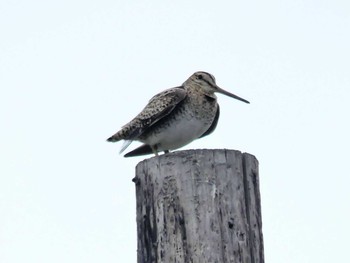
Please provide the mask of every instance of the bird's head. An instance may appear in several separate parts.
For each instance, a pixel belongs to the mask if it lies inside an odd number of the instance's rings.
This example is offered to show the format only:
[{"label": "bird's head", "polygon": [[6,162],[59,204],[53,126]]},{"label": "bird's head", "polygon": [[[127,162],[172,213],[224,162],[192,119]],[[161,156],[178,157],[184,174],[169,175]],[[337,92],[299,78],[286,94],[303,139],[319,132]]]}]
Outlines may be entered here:
[{"label": "bird's head", "polygon": [[249,103],[250,102],[236,95],[222,89],[218,86],[217,87],[216,81],[214,76],[206,72],[201,71],[197,71],[199,72],[196,72],[187,79],[183,85],[186,86],[190,86],[199,88],[204,93],[207,95],[215,97],[214,93],[217,92],[247,103]]}]

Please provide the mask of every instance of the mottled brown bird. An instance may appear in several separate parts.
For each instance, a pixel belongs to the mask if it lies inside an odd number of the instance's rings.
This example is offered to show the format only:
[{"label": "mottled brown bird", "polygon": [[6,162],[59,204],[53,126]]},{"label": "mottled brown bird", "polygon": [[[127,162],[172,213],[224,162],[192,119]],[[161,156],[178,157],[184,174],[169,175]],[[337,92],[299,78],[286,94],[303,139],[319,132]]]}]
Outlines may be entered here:
[{"label": "mottled brown bird", "polygon": [[199,71],[190,76],[181,86],[166,90],[154,96],[140,113],[106,141],[115,142],[122,140],[126,140],[120,152],[122,152],[129,146],[132,141],[141,141],[143,145],[126,154],[125,157],[137,156],[154,153],[156,155],[161,151],[167,152],[184,146],[196,139],[203,137],[213,132],[217,125],[220,111],[215,92],[220,93],[247,103],[248,101],[224,90],[217,86],[214,76],[206,72]]}]

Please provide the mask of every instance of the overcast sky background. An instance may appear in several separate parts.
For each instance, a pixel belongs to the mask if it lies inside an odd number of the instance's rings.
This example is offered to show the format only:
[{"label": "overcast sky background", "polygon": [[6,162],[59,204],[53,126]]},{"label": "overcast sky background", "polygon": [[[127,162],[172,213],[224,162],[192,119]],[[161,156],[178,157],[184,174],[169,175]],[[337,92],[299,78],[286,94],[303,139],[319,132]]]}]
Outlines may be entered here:
[{"label": "overcast sky background", "polygon": [[[226,148],[251,153],[259,159],[265,253],[267,263],[342,262],[348,257],[350,229],[349,159],[350,109],[350,2],[337,0],[261,1],[85,1],[79,0],[47,1],[1,0],[0,7],[0,263],[46,262],[136,262],[136,217],[134,185],[131,181],[136,164],[145,158],[126,159],[118,154],[121,144],[106,143],[106,139],[137,114],[151,97],[162,90],[182,84],[194,71],[202,70],[212,73],[221,87],[251,101],[249,105],[218,94],[221,114],[217,130],[211,135],[183,148]],[[139,145],[133,142],[129,150]]]}]

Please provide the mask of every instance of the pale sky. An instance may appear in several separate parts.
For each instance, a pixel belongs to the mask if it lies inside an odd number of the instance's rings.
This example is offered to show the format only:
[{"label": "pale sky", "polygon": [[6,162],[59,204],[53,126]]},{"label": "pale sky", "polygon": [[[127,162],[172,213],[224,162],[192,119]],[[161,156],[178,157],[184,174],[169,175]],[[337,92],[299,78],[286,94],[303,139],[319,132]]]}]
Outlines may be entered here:
[{"label": "pale sky", "polygon": [[[138,113],[152,96],[165,89],[182,84],[193,72],[200,70],[212,73],[221,87],[250,101],[249,105],[218,94],[221,111],[218,127],[213,134],[188,145],[184,149],[209,148],[226,148],[254,154],[259,159],[265,255],[265,261],[269,263],[343,262],[348,259],[350,208],[349,136],[350,132],[350,2],[337,0],[273,1],[84,1],[80,0],[60,1],[13,1],[1,0],[0,5],[0,212],[0,263],[54,262],[136,262],[136,224],[135,191],[132,181],[135,165],[145,157],[126,159],[117,153],[122,143],[112,144],[104,141]],[[139,143],[133,143],[128,149],[134,149]]]}]

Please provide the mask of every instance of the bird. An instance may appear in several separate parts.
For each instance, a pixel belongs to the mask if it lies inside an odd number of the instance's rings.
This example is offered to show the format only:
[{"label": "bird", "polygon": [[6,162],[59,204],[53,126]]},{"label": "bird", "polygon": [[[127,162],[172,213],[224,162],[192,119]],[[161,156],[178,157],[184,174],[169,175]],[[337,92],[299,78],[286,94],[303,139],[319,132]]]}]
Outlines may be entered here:
[{"label": "bird", "polygon": [[126,154],[123,157],[131,157],[145,155],[154,153],[157,157],[159,152],[169,153],[169,151],[180,148],[199,138],[209,135],[214,131],[218,123],[220,110],[215,93],[220,93],[249,104],[250,102],[219,87],[216,83],[215,77],[211,74],[203,71],[198,71],[193,74],[180,86],[165,90],[152,97],[144,108],[139,114],[112,136],[107,139],[108,142],[117,142],[124,139],[124,144],[119,152],[121,153],[134,141],[138,141],[144,144]]}]

